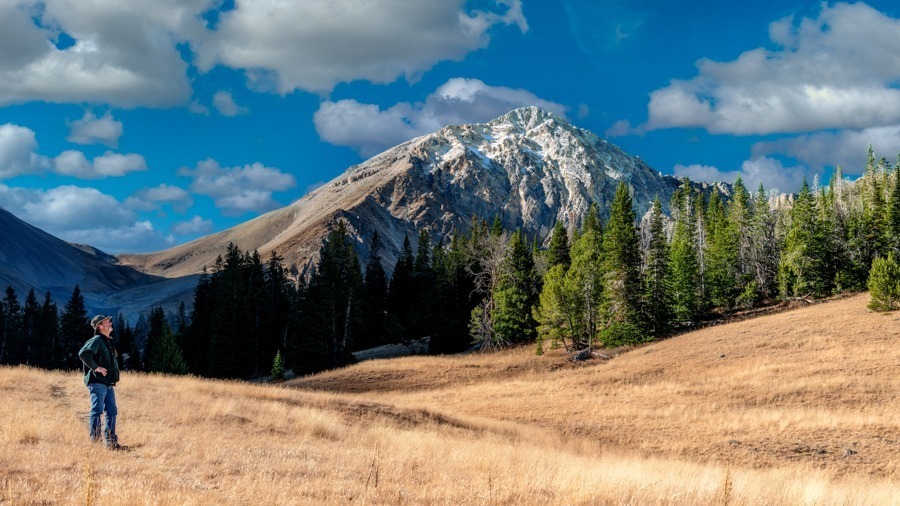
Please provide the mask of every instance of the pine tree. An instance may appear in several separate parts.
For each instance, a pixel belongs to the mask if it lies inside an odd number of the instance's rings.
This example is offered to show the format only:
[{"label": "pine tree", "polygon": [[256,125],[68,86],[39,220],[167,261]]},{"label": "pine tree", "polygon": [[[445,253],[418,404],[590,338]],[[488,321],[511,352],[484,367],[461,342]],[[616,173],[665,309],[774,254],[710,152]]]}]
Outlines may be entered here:
[{"label": "pine tree", "polygon": [[[767,298],[774,295],[778,260],[774,252],[778,251],[778,246],[775,236],[775,219],[770,207],[763,184],[761,182],[753,202],[752,223],[748,236],[750,244],[749,263],[755,294],[760,298]],[[747,296],[742,297],[745,301]]]},{"label": "pine tree", "polygon": [[0,364],[19,364],[24,362],[24,353],[25,337],[23,334],[23,321],[22,308],[19,302],[15,289],[8,285],[2,304],[4,308],[5,322],[5,326],[3,340],[0,344]]},{"label": "pine tree", "polygon": [[411,335],[416,338],[430,336],[433,332],[435,327],[434,322],[437,316],[436,297],[435,286],[436,278],[432,263],[430,237],[428,231],[423,229],[419,234],[413,272],[413,300],[412,312],[414,316],[411,320]]},{"label": "pine tree", "polygon": [[670,284],[671,280],[669,265],[669,248],[663,227],[661,204],[657,196],[652,206],[649,221],[649,245],[644,256],[644,275],[643,304],[648,331],[651,335],[658,336],[664,333],[668,329],[671,318],[671,309],[672,305]]},{"label": "pine tree", "polygon": [[282,356],[280,351],[278,351],[274,358],[272,367],[271,371],[272,381],[275,382],[282,382],[285,380],[284,363]]},{"label": "pine tree", "polygon": [[121,370],[130,370],[135,369],[140,353],[136,345],[133,330],[125,320],[123,316],[120,312],[116,318],[114,324],[114,337],[115,345],[119,353],[119,366]]},{"label": "pine tree", "polygon": [[567,269],[571,261],[570,258],[570,250],[567,230],[561,221],[557,221],[552,233],[551,240],[548,250],[548,267],[552,267],[556,265],[564,265]]},{"label": "pine tree", "polygon": [[645,337],[643,323],[640,318],[642,313],[641,302],[640,254],[639,237],[635,228],[635,215],[627,184],[623,180],[618,185],[610,211],[610,217],[603,238],[604,272],[604,298],[603,313],[607,323],[601,333],[601,340],[608,346],[642,341]]},{"label": "pine tree", "polygon": [[884,228],[885,236],[884,241],[887,251],[895,253],[895,257],[900,255],[900,160],[894,168],[891,177],[891,192],[888,200],[887,209],[885,216],[886,222]]},{"label": "pine tree", "polygon": [[893,253],[889,253],[886,258],[876,258],[873,262],[868,281],[868,287],[870,291],[871,299],[868,307],[875,311],[892,311],[900,309],[900,265],[895,259]]},{"label": "pine tree", "polygon": [[213,274],[215,280],[212,293],[213,303],[209,343],[209,376],[221,378],[244,378],[250,376],[255,370],[258,349],[255,345],[253,331],[257,322],[255,311],[257,306],[248,297],[257,296],[251,283],[251,275],[250,271],[253,267],[251,258],[245,254],[234,244],[229,244],[223,261]]},{"label": "pine tree", "polygon": [[566,278],[567,272],[563,264],[558,264],[550,268],[545,276],[542,290],[539,295],[539,305],[534,309],[533,316],[537,323],[538,343],[548,342],[552,344],[561,343],[568,349],[579,347],[579,343],[574,342],[570,345],[566,339],[573,340],[575,324],[575,313],[573,309],[573,301],[569,299],[566,287]]},{"label": "pine tree", "polygon": [[299,367],[302,372],[311,372],[343,366],[353,361],[351,351],[354,339],[360,327],[360,302],[363,296],[361,271],[354,247],[350,241],[345,223],[340,220],[337,225],[329,234],[320,252],[320,258],[315,271],[311,277],[305,302],[308,327],[305,336],[301,336],[301,348],[305,356],[299,357]]},{"label": "pine tree", "polygon": [[94,335],[94,330],[90,326],[83,296],[78,285],[76,284],[71,297],[65,306],[60,322],[60,336],[61,350],[59,368],[64,369],[72,369],[79,368],[82,364],[76,355],[85,341]]},{"label": "pine tree", "polygon": [[208,359],[209,347],[209,337],[211,329],[213,304],[212,297],[213,286],[211,278],[205,267],[204,267],[195,290],[189,325],[185,336],[184,357],[192,374],[203,375],[208,374],[209,363]]},{"label": "pine tree", "polygon": [[441,305],[443,309],[438,313],[444,317],[443,322],[438,324],[429,343],[429,352],[434,354],[459,352],[471,347],[468,328],[472,310],[480,301],[472,296],[475,289],[473,279],[468,273],[470,262],[468,241],[464,234],[454,230],[448,250],[445,255],[433,255],[435,259],[434,264],[438,281]]},{"label": "pine tree", "polygon": [[289,279],[286,271],[282,264],[283,258],[274,251],[272,251],[266,264],[265,275],[265,289],[266,297],[264,325],[261,325],[261,331],[266,333],[271,337],[265,340],[266,346],[261,353],[265,356],[270,356],[282,349],[286,349],[290,333],[296,330],[291,324],[292,315],[295,311],[296,287]]},{"label": "pine tree", "polygon": [[41,320],[42,315],[41,308],[33,288],[30,289],[25,302],[22,313],[22,341],[19,348],[19,352],[22,358],[21,363],[33,365],[39,365],[41,355],[43,355],[43,350],[46,339],[41,333],[43,326]]},{"label": "pine tree", "polygon": [[366,332],[360,339],[361,348],[367,348],[384,344],[385,340],[385,315],[387,307],[387,278],[382,263],[380,238],[376,230],[371,240],[364,278],[365,302],[363,307]]},{"label": "pine tree", "polygon": [[699,280],[701,276],[700,272],[694,231],[695,221],[693,213],[694,209],[690,199],[690,181],[686,180],[685,184],[673,194],[671,206],[675,215],[675,226],[672,242],[670,246],[670,284],[673,318],[679,322],[689,322],[694,320],[699,316],[698,295],[700,288]]},{"label": "pine tree", "polygon": [[496,290],[495,296],[497,300],[494,318],[495,332],[501,341],[513,343],[532,342],[536,337],[536,323],[533,318],[532,311],[538,300],[538,283],[531,249],[520,229],[512,236]]},{"label": "pine tree", "polygon": [[394,267],[389,286],[387,300],[387,330],[392,342],[409,342],[412,338],[412,322],[415,315],[411,314],[415,301],[413,274],[415,263],[409,238],[405,236],[401,253]]},{"label": "pine tree", "polygon": [[166,320],[164,310],[160,307],[151,309],[150,320],[150,334],[148,340],[146,355],[147,370],[151,372],[157,372],[173,374],[186,374],[189,368],[183,358],[181,350],[176,341],[175,337],[169,324]]},{"label": "pine tree", "polygon": [[45,353],[42,360],[42,367],[54,368],[58,366],[59,346],[59,317],[57,305],[53,301],[50,292],[47,291],[41,309],[41,322],[42,326],[38,333],[44,336],[44,343],[40,348],[45,351],[38,353]]},{"label": "pine tree", "polygon": [[821,248],[823,239],[822,228],[818,220],[815,197],[811,193],[805,178],[800,192],[790,212],[791,224],[786,236],[779,266],[779,277],[782,296],[820,296],[828,294],[831,280],[824,271],[822,263],[823,259]]},{"label": "pine tree", "polygon": [[736,224],[729,220],[724,205],[717,192],[713,192],[710,197],[706,214],[707,234],[705,278],[709,296],[709,301],[715,306],[721,307],[726,311],[733,309],[738,287],[737,268],[739,259],[738,254],[738,241]]}]

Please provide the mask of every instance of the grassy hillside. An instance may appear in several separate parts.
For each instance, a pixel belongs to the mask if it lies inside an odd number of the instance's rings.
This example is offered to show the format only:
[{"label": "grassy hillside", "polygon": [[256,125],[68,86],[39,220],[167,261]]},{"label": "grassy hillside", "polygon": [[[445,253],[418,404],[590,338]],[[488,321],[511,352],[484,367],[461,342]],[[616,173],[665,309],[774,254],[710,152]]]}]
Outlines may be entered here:
[{"label": "grassy hillside", "polygon": [[317,504],[321,503],[424,504],[900,504],[900,314],[874,315],[865,308],[867,294],[775,315],[700,330],[625,353],[611,360],[571,365],[558,350],[536,358],[527,347],[495,354],[379,360],[291,382],[287,387],[126,373],[119,390],[120,437],[131,451],[113,453],[86,442],[87,393],[78,375],[19,368],[0,368],[0,504]]}]

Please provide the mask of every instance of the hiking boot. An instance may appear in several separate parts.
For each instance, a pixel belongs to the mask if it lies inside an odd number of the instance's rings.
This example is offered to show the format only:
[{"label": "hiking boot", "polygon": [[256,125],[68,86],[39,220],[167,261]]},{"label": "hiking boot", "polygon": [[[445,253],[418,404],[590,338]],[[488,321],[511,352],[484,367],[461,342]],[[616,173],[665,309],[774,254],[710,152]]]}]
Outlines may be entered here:
[{"label": "hiking boot", "polygon": [[123,450],[126,448],[117,442],[110,442],[106,444],[106,448],[109,450],[114,451],[118,451]]}]

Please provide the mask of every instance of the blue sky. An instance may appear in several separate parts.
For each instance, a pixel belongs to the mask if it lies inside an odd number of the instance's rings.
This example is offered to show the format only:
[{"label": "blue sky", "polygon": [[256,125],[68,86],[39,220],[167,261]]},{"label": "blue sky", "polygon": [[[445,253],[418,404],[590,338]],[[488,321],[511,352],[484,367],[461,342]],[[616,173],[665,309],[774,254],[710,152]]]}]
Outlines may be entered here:
[{"label": "blue sky", "polygon": [[754,189],[761,180],[768,189],[795,190],[804,176],[830,173],[836,163],[851,175],[860,173],[869,143],[893,164],[900,147],[900,4],[884,0],[865,3],[606,0],[255,0],[160,0],[149,2],[114,0],[0,0],[0,205],[26,221],[66,240],[91,244],[111,253],[154,251],[220,231],[291,202],[377,152],[449,124],[486,121],[521,105],[540,105],[613,142],[661,172],[705,180],[733,181],[739,172]]}]

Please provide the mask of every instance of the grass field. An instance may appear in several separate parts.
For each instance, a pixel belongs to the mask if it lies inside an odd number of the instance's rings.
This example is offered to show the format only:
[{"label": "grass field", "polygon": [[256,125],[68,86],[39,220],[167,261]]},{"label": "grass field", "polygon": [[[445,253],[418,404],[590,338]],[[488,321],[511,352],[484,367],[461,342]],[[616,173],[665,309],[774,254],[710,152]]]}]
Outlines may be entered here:
[{"label": "grass field", "polygon": [[118,390],[120,439],[130,450],[111,453],[86,441],[87,392],[78,374],[0,367],[0,504],[636,504],[900,504],[900,315],[870,313],[866,294],[777,314],[699,330],[623,353],[612,359],[573,364],[557,349],[537,358],[529,347],[490,354],[377,360],[275,386],[142,374],[125,374]]}]

